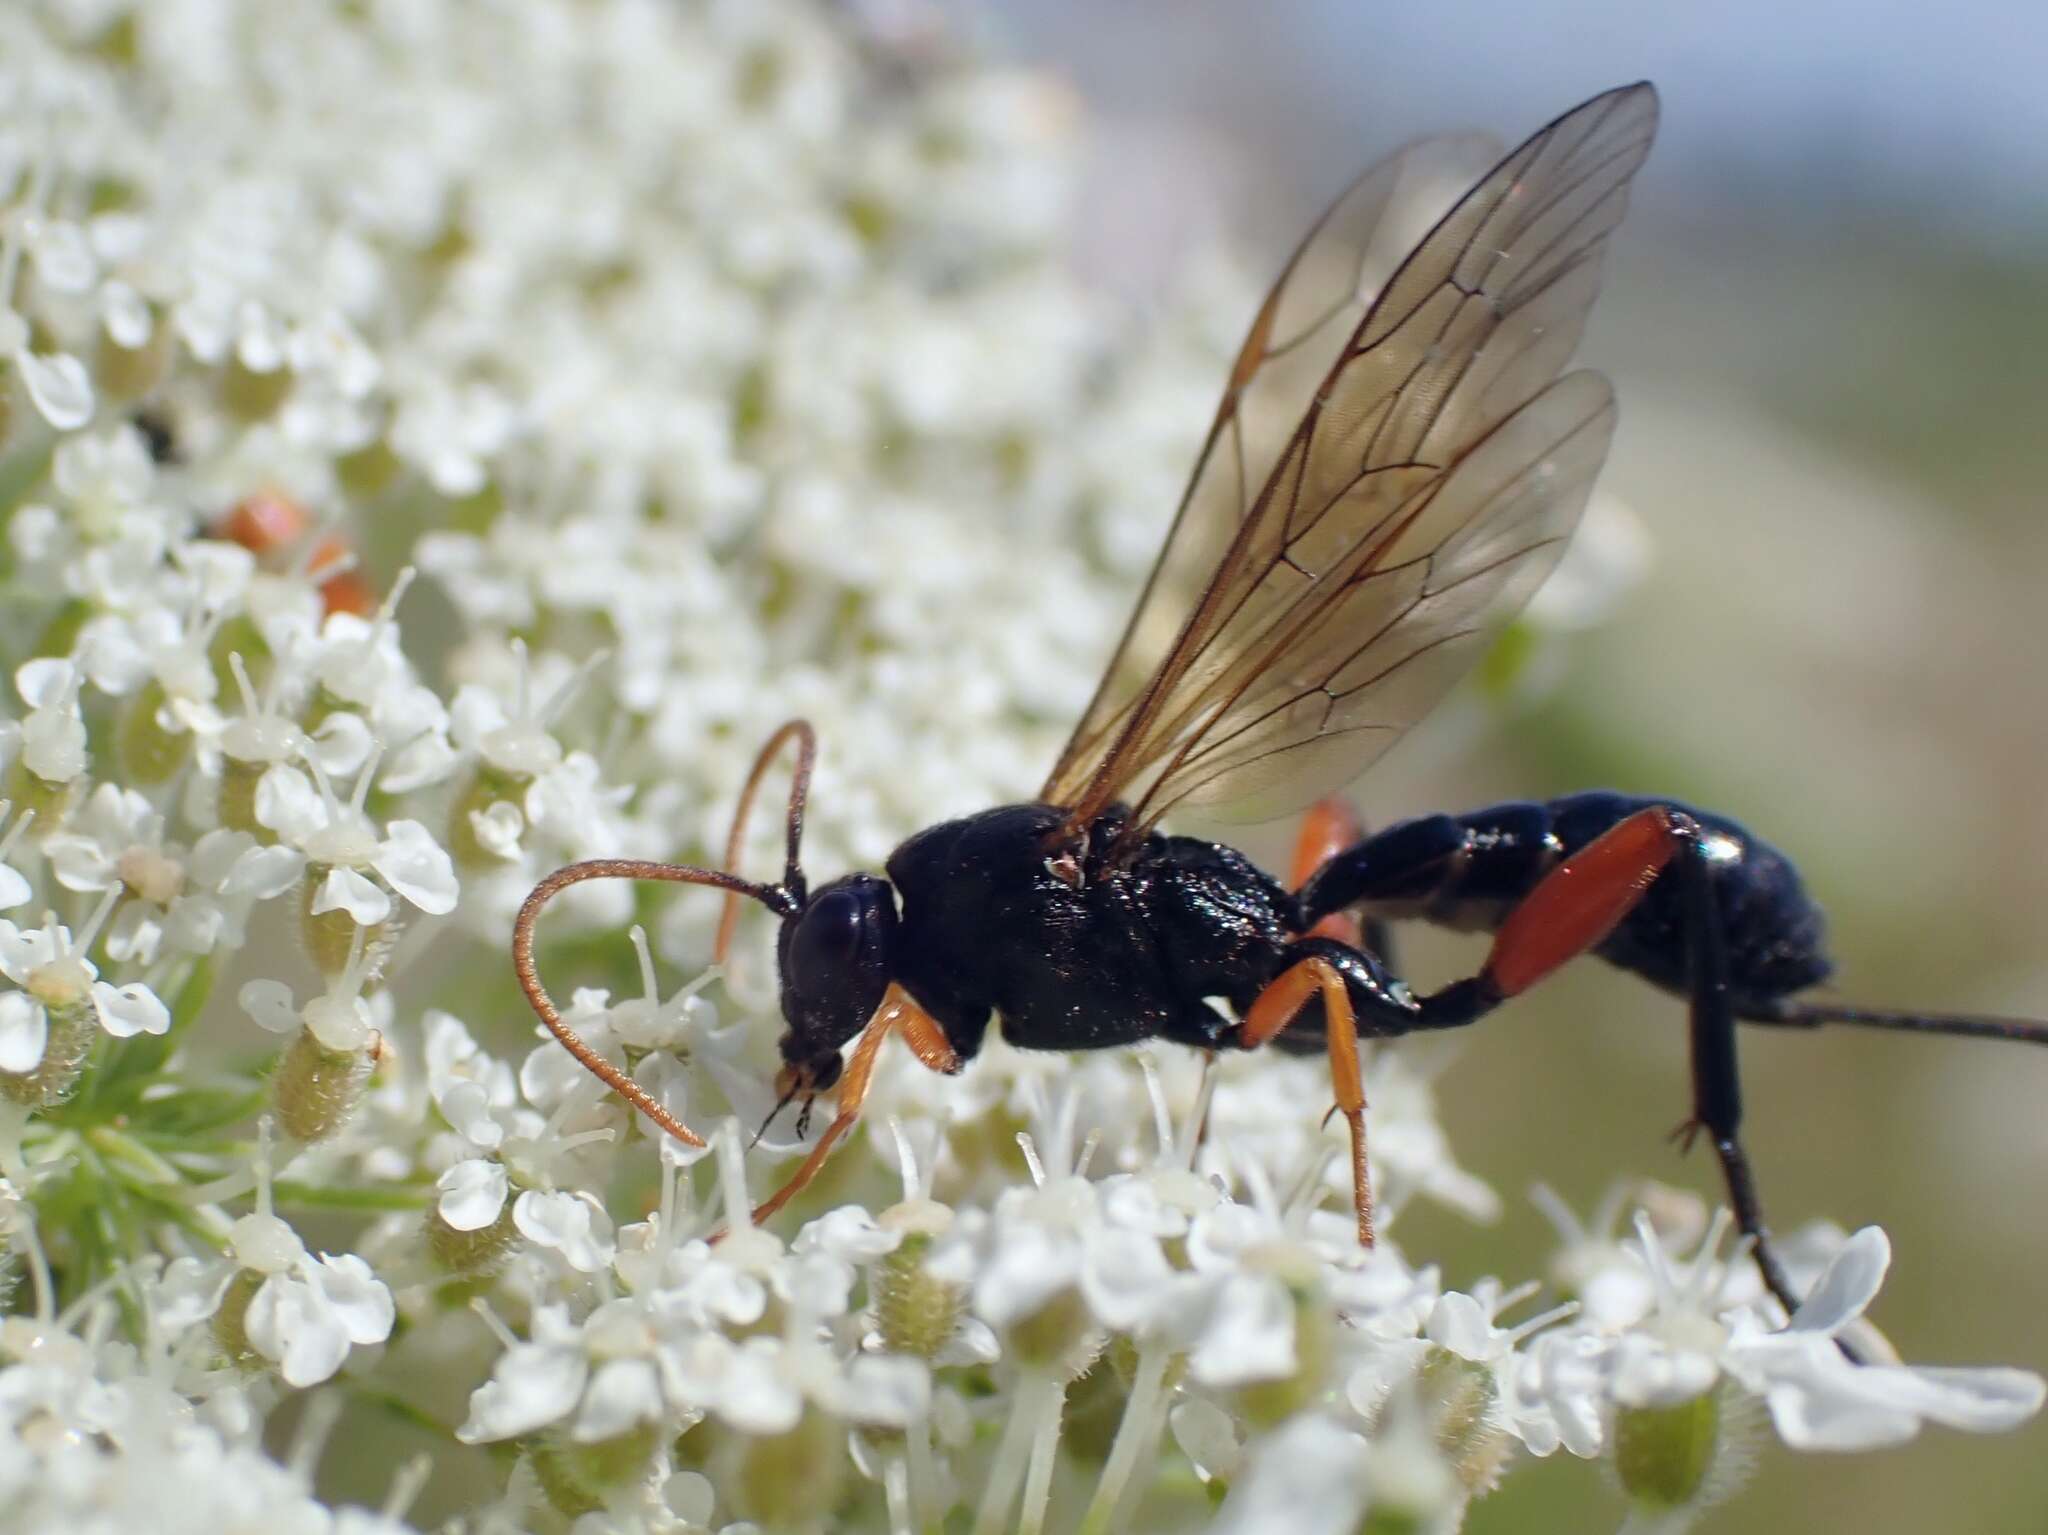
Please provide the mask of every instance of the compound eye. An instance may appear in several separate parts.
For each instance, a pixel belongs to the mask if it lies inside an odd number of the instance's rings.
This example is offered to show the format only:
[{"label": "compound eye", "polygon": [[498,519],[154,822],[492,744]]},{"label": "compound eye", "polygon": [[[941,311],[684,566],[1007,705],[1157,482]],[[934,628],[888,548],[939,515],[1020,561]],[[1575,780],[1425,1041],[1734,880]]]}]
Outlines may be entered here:
[{"label": "compound eye", "polygon": [[793,938],[791,959],[799,974],[812,977],[822,976],[842,967],[857,953],[862,929],[862,903],[851,891],[828,891],[817,897],[803,913]]}]

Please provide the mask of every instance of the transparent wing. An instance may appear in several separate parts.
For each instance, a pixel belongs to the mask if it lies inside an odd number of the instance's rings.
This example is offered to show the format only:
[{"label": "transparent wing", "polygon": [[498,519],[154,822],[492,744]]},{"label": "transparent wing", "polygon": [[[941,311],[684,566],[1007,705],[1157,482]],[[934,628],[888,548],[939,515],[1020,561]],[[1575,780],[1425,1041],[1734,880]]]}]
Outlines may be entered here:
[{"label": "transparent wing", "polygon": [[[1354,777],[1452,685],[1494,631],[1526,601],[1561,554],[1603,459],[1614,421],[1610,391],[1596,374],[1556,375],[1576,346],[1598,283],[1600,259],[1655,130],[1655,92],[1641,84],[1602,95],[1558,119],[1489,170],[1402,258],[1386,258],[1384,208],[1354,250],[1362,300],[1313,307],[1305,275],[1358,193],[1407,162],[1405,154],[1359,182],[1311,237],[1254,323],[1185,504],[1109,674],[1044,792],[1083,822],[1119,798],[1133,804],[1132,840],[1177,804],[1203,805],[1226,820],[1282,814]],[[1267,457],[1256,446],[1250,401],[1260,410],[1299,409],[1293,428]],[[1304,389],[1291,359],[1324,356]]]},{"label": "transparent wing", "polygon": [[1303,238],[1262,303],[1228,377],[1218,411],[1171,530],[1099,688],[1040,794],[1044,803],[1071,804],[1083,793],[1137,697],[1160,670],[1187,618],[1241,528],[1334,361],[1351,341],[1377,294],[1415,245],[1500,158],[1501,145],[1489,135],[1433,137],[1407,146],[1365,171],[1344,191]]}]

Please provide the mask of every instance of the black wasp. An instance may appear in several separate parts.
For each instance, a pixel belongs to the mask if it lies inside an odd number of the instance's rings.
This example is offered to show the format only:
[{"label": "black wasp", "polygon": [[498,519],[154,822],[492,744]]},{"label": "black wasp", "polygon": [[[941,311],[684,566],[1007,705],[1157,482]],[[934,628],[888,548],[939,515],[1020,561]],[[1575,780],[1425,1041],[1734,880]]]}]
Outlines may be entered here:
[{"label": "black wasp", "polygon": [[[761,774],[792,741],[797,750],[782,881],[758,885],[729,872],[626,859],[576,863],[539,883],[516,919],[514,965],[534,1009],[578,1059],[675,1137],[703,1142],[564,1025],[535,975],[531,940],[541,906],[570,883],[612,877],[693,882],[728,891],[720,958],[743,895],[780,917],[781,1103],[838,1088],[838,1113],[799,1170],[756,1214],[766,1218],[806,1184],[859,1113],[880,1046],[893,1032],[931,1069],[953,1073],[979,1050],[992,1018],[1014,1046],[1073,1051],[1160,1038],[1203,1049],[1326,1050],[1350,1137],[1359,1240],[1373,1239],[1358,1040],[1465,1026],[1588,950],[1690,1001],[1694,1100],[1688,1131],[1710,1137],[1766,1280],[1788,1308],[1798,1303],[1773,1253],[1741,1143],[1735,1024],[1849,1024],[2048,1041],[2048,1027],[2014,1021],[1865,1011],[1793,999],[1828,975],[1820,917],[1786,858],[1733,823],[1666,801],[1604,793],[1413,820],[1362,838],[1326,807],[1311,820],[1293,890],[1226,845],[1161,833],[1162,818],[1183,807],[1244,821],[1297,811],[1357,776],[1446,692],[1555,565],[1580,515],[1616,423],[1610,384],[1595,372],[1564,373],[1598,286],[1601,259],[1657,125],[1655,90],[1639,83],[1588,100],[1507,154],[1469,137],[1424,140],[1367,172],[1340,197],[1298,248],[1253,321],[1169,538],[1097,693],[1036,799],[923,830],[895,849],[884,877],[856,872],[811,891],[798,855],[815,739],[801,720],[783,727],[760,753],[742,795],[726,862],[732,865]],[[1421,997],[1396,978],[1356,926],[1407,917],[1495,933],[1479,973]]]}]

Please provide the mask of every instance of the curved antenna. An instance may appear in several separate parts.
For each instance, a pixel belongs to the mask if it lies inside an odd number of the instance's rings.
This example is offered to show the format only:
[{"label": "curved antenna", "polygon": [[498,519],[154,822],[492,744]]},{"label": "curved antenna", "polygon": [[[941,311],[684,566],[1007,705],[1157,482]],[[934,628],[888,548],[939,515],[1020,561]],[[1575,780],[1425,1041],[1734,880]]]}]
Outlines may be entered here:
[{"label": "curved antenna", "polygon": [[[816,756],[816,734],[807,720],[796,717],[778,728],[759,751],[741,792],[730,829],[724,860],[727,868],[737,867],[742,853],[745,829],[762,779],[785,744],[793,738],[799,743],[792,780],[786,820],[786,859],[783,887],[800,907],[808,892],[798,860],[810,780]],[[713,948],[713,964],[726,965],[737,927],[740,890],[727,894]]]},{"label": "curved antenna", "polygon": [[543,878],[526,897],[515,920],[512,944],[513,965],[519,984],[535,1013],[578,1063],[672,1136],[690,1146],[702,1148],[706,1143],[628,1076],[596,1053],[565,1023],[539,979],[533,952],[534,930],[541,908],[564,889],[583,881],[606,878],[667,881],[707,885],[727,890],[730,899],[749,895],[780,915],[791,915],[799,904],[789,891],[777,886],[760,886],[724,872],[671,863],[629,859],[598,859],[568,865]]}]

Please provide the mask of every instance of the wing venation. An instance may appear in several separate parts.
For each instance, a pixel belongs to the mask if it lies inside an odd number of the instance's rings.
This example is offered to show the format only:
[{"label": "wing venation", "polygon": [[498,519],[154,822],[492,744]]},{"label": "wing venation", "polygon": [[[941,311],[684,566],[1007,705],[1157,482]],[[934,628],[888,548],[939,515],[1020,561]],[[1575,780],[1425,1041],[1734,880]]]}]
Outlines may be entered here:
[{"label": "wing venation", "polygon": [[1263,304],[1237,360],[1175,524],[1101,686],[1041,793],[1083,824],[1119,799],[1132,806],[1128,845],[1176,806],[1197,806],[1223,820],[1280,815],[1348,781],[1429,710],[1550,572],[1576,524],[1613,432],[1614,408],[1607,382],[1592,372],[1557,376],[1575,350],[1597,288],[1601,258],[1655,130],[1655,92],[1641,84],[1604,94],[1560,118],[1495,164],[1473,139],[1427,140],[1357,180],[1310,233]]}]

